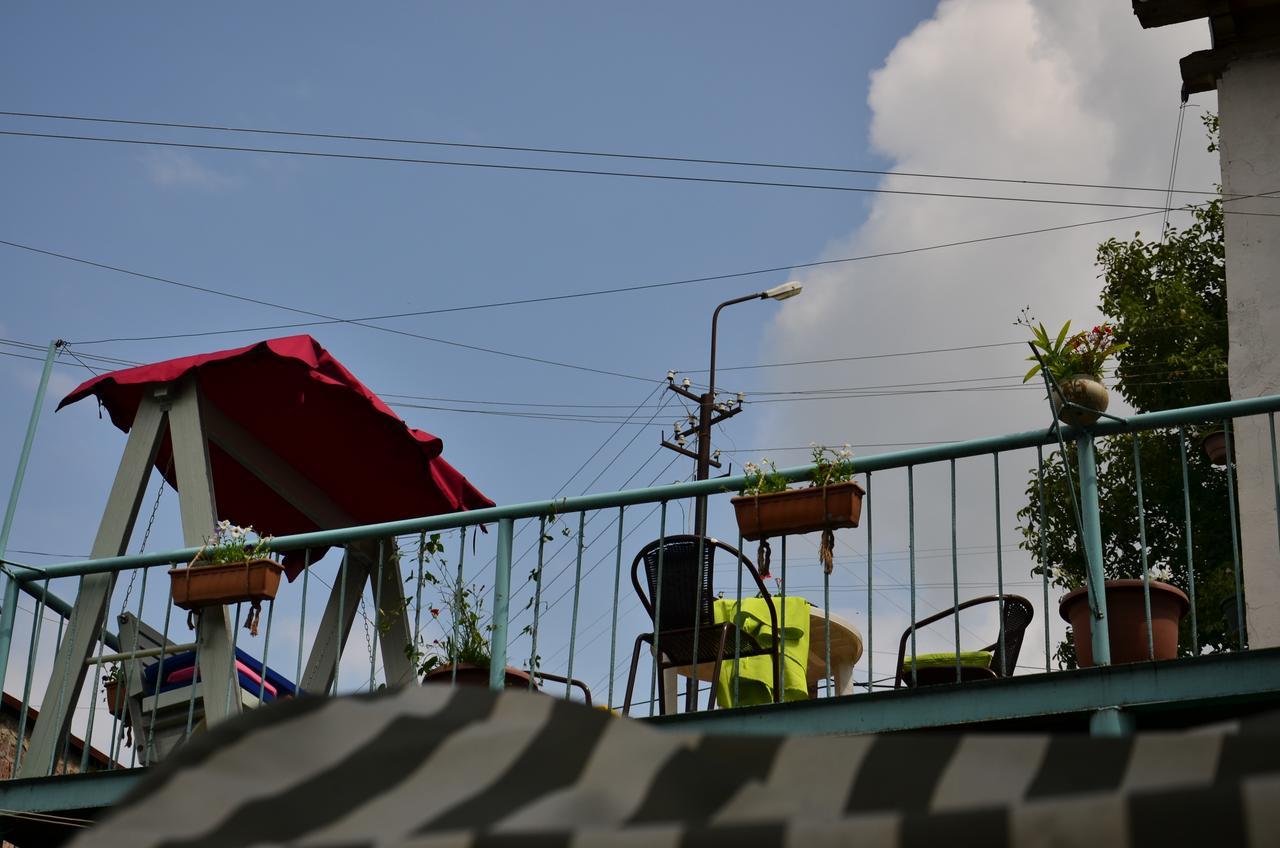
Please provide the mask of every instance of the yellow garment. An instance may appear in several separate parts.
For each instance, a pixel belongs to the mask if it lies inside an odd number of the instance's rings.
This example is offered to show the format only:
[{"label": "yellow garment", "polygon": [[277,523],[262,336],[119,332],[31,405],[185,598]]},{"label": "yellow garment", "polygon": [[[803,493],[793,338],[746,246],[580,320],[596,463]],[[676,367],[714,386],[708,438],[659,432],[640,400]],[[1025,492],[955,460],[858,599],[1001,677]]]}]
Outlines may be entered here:
[{"label": "yellow garment", "polygon": [[[773,598],[780,627],[785,620],[783,651],[783,701],[804,700],[808,698],[807,667],[810,637],[810,619],[809,604],[803,597]],[[716,685],[717,704],[722,707],[765,704],[773,702],[773,655],[764,655],[740,658],[738,662],[738,699],[736,705],[733,700],[734,672],[732,634]],[[714,601],[714,619],[717,623],[731,621],[763,647],[773,646],[775,637],[770,621],[768,603],[762,598],[743,598],[741,612],[736,601],[724,599]]]}]

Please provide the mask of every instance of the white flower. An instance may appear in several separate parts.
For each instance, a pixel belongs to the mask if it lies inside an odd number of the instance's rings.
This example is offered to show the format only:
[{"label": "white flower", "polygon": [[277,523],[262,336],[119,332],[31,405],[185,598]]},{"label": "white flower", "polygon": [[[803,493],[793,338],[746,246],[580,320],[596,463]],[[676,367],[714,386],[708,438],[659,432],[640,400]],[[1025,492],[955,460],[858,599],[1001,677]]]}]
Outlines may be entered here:
[{"label": "white flower", "polygon": [[1150,579],[1166,582],[1172,580],[1172,575],[1171,570],[1166,567],[1158,566],[1150,569],[1149,573]]}]

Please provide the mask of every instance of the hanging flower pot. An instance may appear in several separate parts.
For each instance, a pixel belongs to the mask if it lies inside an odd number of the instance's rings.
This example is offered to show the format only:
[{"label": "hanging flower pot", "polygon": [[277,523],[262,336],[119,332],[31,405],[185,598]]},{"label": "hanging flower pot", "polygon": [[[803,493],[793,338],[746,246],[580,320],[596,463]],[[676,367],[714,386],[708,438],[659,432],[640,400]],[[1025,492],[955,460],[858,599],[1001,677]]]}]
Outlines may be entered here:
[{"label": "hanging flower pot", "polygon": [[257,604],[275,598],[284,566],[272,560],[263,558],[233,562],[213,564],[195,561],[185,567],[174,568],[169,571],[173,603],[184,609],[193,610],[205,607],[246,602]]},{"label": "hanging flower pot", "polygon": [[772,493],[745,495],[731,499],[734,508],[740,533],[746,539],[754,541],[775,536],[798,534],[858,526],[864,490],[857,482],[852,481],[834,485],[786,490]]},{"label": "hanging flower pot", "polygon": [[247,602],[253,605],[244,625],[253,636],[257,634],[261,602],[275,599],[284,566],[270,558],[269,547],[270,537],[259,537],[256,542],[249,542],[254,529],[234,526],[227,521],[220,521],[215,532],[187,566],[169,569],[173,604],[192,612],[207,607]]},{"label": "hanging flower pot", "polygon": [[[1115,664],[1147,661],[1153,658],[1149,649],[1143,583],[1142,579],[1117,579],[1104,582],[1111,662]],[[1174,659],[1178,654],[1179,622],[1189,612],[1190,604],[1186,594],[1173,585],[1154,579],[1149,581],[1151,612],[1151,634],[1155,660]],[[1068,592],[1060,601],[1060,616],[1071,624],[1078,666],[1082,668],[1094,666],[1091,625],[1093,617],[1089,604],[1087,587]]]},{"label": "hanging flower pot", "polygon": [[[1114,329],[1106,323],[1070,335],[1071,322],[1066,322],[1056,335],[1049,332],[1043,324],[1033,320],[1026,309],[1016,323],[1031,330],[1033,355],[1026,359],[1035,363],[1024,376],[1024,384],[1043,371],[1054,379],[1048,381],[1051,401],[1059,421],[1070,426],[1090,427],[1108,407],[1109,395],[1101,380],[1107,359],[1126,349],[1130,345],[1116,340]],[[1066,401],[1082,408],[1064,407]]]},{"label": "hanging flower pot", "polygon": [[[789,489],[785,478],[777,472],[775,464],[765,457],[759,466],[747,462],[744,467],[746,482],[741,496],[731,499],[741,535],[745,539],[755,541],[775,536],[824,531],[824,550],[835,544],[830,530],[858,526],[864,489],[852,479],[854,472],[852,453],[848,445],[839,450],[813,444],[812,449],[813,472],[809,488]],[[829,565],[830,555],[823,555],[824,565]]]},{"label": "hanging flower pot", "polygon": [[1227,452],[1226,435],[1224,430],[1218,429],[1206,435],[1201,442],[1202,448],[1212,464],[1216,466],[1225,466],[1228,461]]},{"label": "hanging flower pot", "polygon": [[[1109,394],[1104,384],[1099,379],[1087,374],[1075,374],[1059,382],[1057,387],[1052,390],[1054,406],[1058,411],[1058,419],[1069,426],[1080,427],[1092,426],[1109,405]],[[1065,406],[1063,401],[1067,401],[1083,409]]]},{"label": "hanging flower pot", "polygon": [[122,691],[122,683],[117,680],[107,680],[104,684],[104,694],[109,714],[118,718],[128,718],[126,700]]}]

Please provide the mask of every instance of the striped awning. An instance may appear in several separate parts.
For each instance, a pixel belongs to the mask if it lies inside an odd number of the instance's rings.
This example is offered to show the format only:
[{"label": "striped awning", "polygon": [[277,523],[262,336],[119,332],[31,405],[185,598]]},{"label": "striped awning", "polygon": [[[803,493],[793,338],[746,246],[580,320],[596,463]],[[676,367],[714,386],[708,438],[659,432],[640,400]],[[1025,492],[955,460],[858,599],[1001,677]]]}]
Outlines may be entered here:
[{"label": "striped awning", "polygon": [[1147,733],[1117,739],[1070,735],[908,734],[847,737],[736,737],[668,732],[543,695],[429,686],[367,696],[298,699],[272,705],[211,729],[154,771],[104,822],[82,834],[73,846],[163,846],[189,848],[285,845],[330,846],[751,846],[1070,846],[1280,845],[1280,721],[1274,718],[1195,732]]}]

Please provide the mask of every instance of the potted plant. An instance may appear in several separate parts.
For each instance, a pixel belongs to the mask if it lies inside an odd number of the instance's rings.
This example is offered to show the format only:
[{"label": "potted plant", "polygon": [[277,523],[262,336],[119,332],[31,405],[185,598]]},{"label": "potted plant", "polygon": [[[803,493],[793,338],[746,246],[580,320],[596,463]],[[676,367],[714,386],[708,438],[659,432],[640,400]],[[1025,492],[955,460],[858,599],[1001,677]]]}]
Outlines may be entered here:
[{"label": "potted plant", "polygon": [[[405,653],[413,663],[423,683],[457,683],[461,685],[488,686],[492,661],[492,648],[488,633],[493,625],[481,625],[484,586],[475,587],[451,579],[442,569],[440,577],[428,569],[423,571],[423,581],[441,587],[448,598],[446,606],[448,615],[442,620],[442,608],[430,608],[430,615],[439,622],[446,635],[444,639],[434,639],[428,644],[421,642],[405,646]],[[505,671],[505,688],[528,688],[530,675],[523,670],[508,666]],[[438,554],[444,549],[436,533],[424,546],[424,553]]]},{"label": "potted plant", "polygon": [[121,665],[112,663],[108,668],[103,678],[104,695],[110,716],[127,718],[127,712],[123,687],[123,670]]},{"label": "potted plant", "polygon": [[[824,531],[823,551],[827,549],[828,534],[836,529],[858,526],[864,489],[853,479],[854,465],[848,444],[839,450],[812,445],[814,473],[808,487],[792,489],[778,472],[774,463],[764,457],[760,466],[749,462],[744,467],[746,479],[741,495],[731,499],[742,538],[754,541],[774,536]],[[824,566],[830,557],[823,555]]]},{"label": "potted plant", "polygon": [[1228,463],[1226,436],[1225,430],[1221,428],[1215,428],[1206,434],[1201,441],[1202,448],[1212,464],[1216,466],[1224,466]]},{"label": "potted plant", "polygon": [[[1149,573],[1152,642],[1148,644],[1146,610],[1143,582],[1140,578],[1111,579],[1104,582],[1110,652],[1112,664],[1172,659],[1178,656],[1179,624],[1190,608],[1189,598],[1182,590],[1168,582],[1169,572],[1154,567]],[[1069,592],[1061,599],[1059,609],[1061,617],[1071,624],[1078,667],[1094,665],[1092,643],[1092,616],[1087,588],[1081,587]]]},{"label": "potted plant", "polygon": [[[1090,427],[1106,409],[1109,402],[1109,394],[1102,381],[1104,363],[1111,356],[1126,348],[1128,343],[1115,341],[1113,328],[1105,323],[1086,331],[1070,334],[1070,322],[1065,323],[1056,336],[1050,334],[1042,323],[1033,323],[1025,312],[1017,323],[1030,328],[1036,353],[1026,359],[1035,363],[1023,378],[1026,383],[1046,368],[1051,379],[1050,384],[1051,403],[1059,420],[1070,426]],[[1074,406],[1066,406],[1063,402],[1070,402]]]},{"label": "potted plant", "polygon": [[187,566],[170,569],[172,599],[175,605],[190,611],[197,611],[205,607],[248,602],[252,605],[244,627],[256,636],[261,603],[275,598],[283,568],[268,549],[272,537],[258,535],[252,527],[238,527],[223,519],[216,525],[213,536],[208,539]]}]

